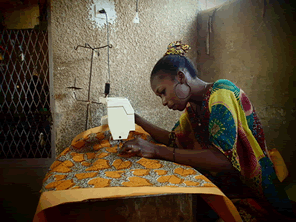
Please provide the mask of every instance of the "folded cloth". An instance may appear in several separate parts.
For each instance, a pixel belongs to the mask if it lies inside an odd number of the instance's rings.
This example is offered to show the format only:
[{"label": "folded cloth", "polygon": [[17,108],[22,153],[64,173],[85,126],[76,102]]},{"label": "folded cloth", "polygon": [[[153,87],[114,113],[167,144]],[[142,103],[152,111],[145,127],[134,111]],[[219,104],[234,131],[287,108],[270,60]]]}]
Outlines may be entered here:
[{"label": "folded cloth", "polygon": [[270,150],[269,151],[270,158],[274,165],[276,174],[278,178],[280,181],[281,182],[289,175],[288,170],[284,161],[281,155],[277,149],[274,148]]},{"label": "folded cloth", "polygon": [[[178,194],[185,193],[200,194],[204,199],[220,217],[226,221],[241,221],[241,217],[232,202],[224,195],[222,191],[207,178],[199,172],[191,167],[167,161],[137,157],[132,157],[126,158],[118,156],[118,151],[122,145],[122,141],[113,141],[108,126],[105,125],[85,131],[74,138],[70,146],[59,155],[51,166],[44,179],[41,191],[41,197],[35,214],[34,221],[46,221],[43,210],[49,207],[53,207],[63,203],[84,201],[90,199],[117,198],[135,196],[145,196],[159,194]],[[141,127],[136,126],[136,131],[130,132],[128,140],[140,137],[153,143],[155,143],[149,134],[144,131]]]}]

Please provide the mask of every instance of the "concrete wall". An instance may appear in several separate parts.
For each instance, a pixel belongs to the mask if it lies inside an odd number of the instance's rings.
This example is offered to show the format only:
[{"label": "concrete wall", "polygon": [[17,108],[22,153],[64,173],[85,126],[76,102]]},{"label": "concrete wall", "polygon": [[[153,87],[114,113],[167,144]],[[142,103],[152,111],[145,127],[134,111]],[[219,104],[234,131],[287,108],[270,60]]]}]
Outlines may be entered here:
[{"label": "concrete wall", "polygon": [[294,67],[295,53],[295,29],[293,29],[294,23],[292,15],[293,7],[280,1],[269,1],[264,18],[262,17],[263,9],[263,2],[254,0],[241,0],[225,4],[215,14],[213,20],[213,31],[210,38],[210,55],[206,55],[205,46],[208,16],[213,14],[213,10],[203,11],[198,17],[199,26],[198,49],[200,53],[198,60],[198,68],[201,72],[201,78],[207,81],[213,81],[223,78],[231,80],[244,90],[249,97],[257,111],[264,128],[268,149],[277,148],[281,153],[288,166],[291,176],[290,181],[295,180],[296,176],[294,169],[296,168],[294,131],[295,121],[295,106],[296,90],[294,86],[295,80],[295,71]]},{"label": "concrete wall", "polygon": [[[292,175],[292,168],[296,166],[293,157],[295,150],[295,143],[293,139],[293,126],[295,122],[295,90],[293,86],[295,78],[293,74],[294,45],[295,37],[292,30],[293,20],[290,16],[292,9],[286,4],[270,1],[263,19],[263,3],[253,0],[241,0],[227,3],[217,11],[213,19],[213,30],[210,41],[210,56],[205,53],[206,22],[213,10],[204,11],[197,17],[200,7],[198,1],[169,0],[165,1],[139,1],[139,11],[140,23],[136,24],[132,22],[135,15],[136,6],[135,1],[124,0],[118,1],[98,0],[97,9],[110,5],[110,10],[114,7],[113,18],[109,26],[110,42],[113,46],[110,50],[111,96],[118,96],[127,97],[131,102],[136,112],[156,124],[169,130],[180,115],[179,111],[171,111],[162,106],[160,100],[151,92],[149,80],[150,72],[155,63],[164,53],[167,45],[170,41],[181,39],[193,47],[188,56],[196,63],[202,78],[207,81],[214,81],[221,78],[225,78],[231,80],[244,90],[250,98],[258,113],[264,128],[268,148],[279,148]],[[90,66],[91,51],[81,48],[74,50],[75,46],[87,43],[94,47],[107,45],[106,30],[104,23],[104,17],[96,24],[93,20],[93,5],[91,1],[71,1],[59,0],[51,2],[53,53],[54,73],[55,114],[57,126],[56,135],[56,142],[57,154],[69,144],[74,136],[84,130],[86,115],[86,104],[74,100],[72,90],[65,88],[73,85],[76,77],[76,86],[84,88],[76,92],[79,99],[87,99],[87,95]],[[94,57],[93,75],[91,90],[91,100],[96,101],[103,95],[104,85],[108,78],[107,55],[107,48],[100,50],[100,57]],[[103,106],[91,105],[89,127],[99,126],[101,116],[107,113]]]},{"label": "concrete wall", "polygon": [[[129,99],[136,112],[155,124],[170,130],[181,113],[177,111],[170,111],[162,105],[160,99],[156,97],[150,87],[150,73],[154,65],[165,53],[167,45],[172,41],[181,39],[186,43],[190,44],[192,48],[188,55],[193,61],[197,62],[197,15],[200,9],[198,1],[194,0],[185,1],[181,0],[151,0],[139,1],[139,12],[140,24],[133,23],[136,10],[136,1],[124,0],[109,1],[99,0],[96,6],[97,11],[105,6],[107,12],[113,13],[109,26],[110,42],[113,46],[110,50],[111,89],[110,96],[116,96],[125,97]],[[84,89],[76,91],[78,99],[86,100],[89,81],[91,50],[80,48],[73,50],[78,45],[89,44],[93,47],[103,46],[107,44],[106,26],[104,24],[104,17],[96,23],[94,19],[92,2],[87,0],[74,1],[64,0],[51,1],[51,27],[52,33],[53,67],[55,106],[56,136],[56,146],[57,154],[67,147],[75,136],[85,130],[86,112],[86,104],[74,100],[72,90],[67,88],[73,85],[76,77],[76,86]],[[91,91],[91,101],[98,101],[100,96],[103,96],[105,82],[108,80],[107,49],[100,49],[100,56],[94,57]],[[102,105],[91,105],[89,128],[98,126],[102,115],[106,115],[106,111]],[[111,12],[114,6],[115,12]]]}]

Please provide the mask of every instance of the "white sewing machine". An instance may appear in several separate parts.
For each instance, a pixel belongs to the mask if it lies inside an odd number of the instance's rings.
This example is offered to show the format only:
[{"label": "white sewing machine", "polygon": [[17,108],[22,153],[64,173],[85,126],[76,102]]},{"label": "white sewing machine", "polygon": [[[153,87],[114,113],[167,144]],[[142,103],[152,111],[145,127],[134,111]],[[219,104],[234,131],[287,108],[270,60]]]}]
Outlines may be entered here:
[{"label": "white sewing machine", "polygon": [[134,111],[128,99],[124,98],[116,97],[110,98],[106,97],[108,98],[100,98],[100,102],[107,105],[107,116],[102,117],[101,121],[101,125],[108,124],[113,140],[120,140],[127,139],[128,136],[130,131],[134,131],[135,129],[135,122]]}]

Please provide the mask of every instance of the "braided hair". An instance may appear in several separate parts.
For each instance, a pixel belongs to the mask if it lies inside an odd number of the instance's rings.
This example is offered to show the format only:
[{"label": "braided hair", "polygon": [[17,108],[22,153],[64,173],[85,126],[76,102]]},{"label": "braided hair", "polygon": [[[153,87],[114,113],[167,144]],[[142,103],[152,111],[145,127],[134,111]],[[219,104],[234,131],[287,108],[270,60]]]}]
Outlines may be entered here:
[{"label": "braided hair", "polygon": [[156,64],[151,72],[150,81],[156,76],[157,76],[159,72],[163,72],[171,75],[171,78],[174,79],[180,69],[184,69],[185,68],[189,72],[191,77],[196,78],[198,73],[192,62],[186,57],[185,58],[185,53],[190,49],[189,45],[185,45],[181,44],[181,41],[176,41],[171,43],[170,43],[165,54]]}]

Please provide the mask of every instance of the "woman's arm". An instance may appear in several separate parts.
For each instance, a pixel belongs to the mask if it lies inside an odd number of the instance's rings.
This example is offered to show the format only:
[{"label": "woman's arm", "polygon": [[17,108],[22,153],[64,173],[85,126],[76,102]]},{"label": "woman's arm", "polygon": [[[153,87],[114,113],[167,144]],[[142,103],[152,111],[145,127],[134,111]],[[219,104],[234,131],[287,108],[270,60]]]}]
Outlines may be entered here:
[{"label": "woman's arm", "polygon": [[[213,172],[234,172],[236,171],[230,162],[220,151],[213,147],[211,149],[203,150],[190,150],[175,148],[175,162],[182,164],[191,166],[198,169],[202,169]],[[136,139],[125,142],[122,147],[120,151],[120,156],[131,155],[135,155],[144,157],[148,158],[159,159],[174,161],[174,148],[163,146],[156,145],[149,142],[140,138],[136,138]]]},{"label": "woman's arm", "polygon": [[[200,150],[190,150],[175,148],[175,162],[182,164],[191,166],[198,169],[202,169],[213,172],[236,172],[236,169],[232,165],[230,161],[218,150],[213,147],[212,149]],[[165,160],[174,161],[174,154],[173,156],[174,148],[169,147],[159,146],[155,149],[156,151],[156,158]]]},{"label": "woman's arm", "polygon": [[135,120],[136,124],[140,126],[147,132],[151,135],[153,139],[160,143],[167,145],[169,145],[169,134],[170,132],[166,130],[160,128],[152,124],[141,117],[137,114],[135,114]]}]

